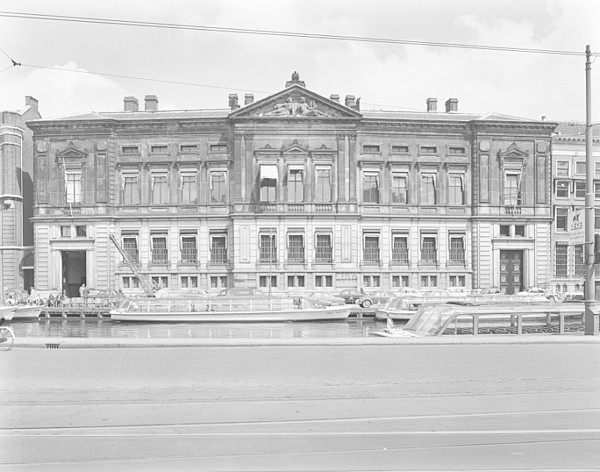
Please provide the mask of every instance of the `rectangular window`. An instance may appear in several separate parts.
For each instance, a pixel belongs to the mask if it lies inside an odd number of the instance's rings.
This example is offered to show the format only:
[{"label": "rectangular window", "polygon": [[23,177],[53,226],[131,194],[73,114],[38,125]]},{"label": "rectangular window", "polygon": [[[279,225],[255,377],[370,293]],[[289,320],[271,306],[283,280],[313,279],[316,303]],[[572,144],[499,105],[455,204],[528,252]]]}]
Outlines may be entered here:
[{"label": "rectangular window", "polygon": [[61,238],[70,238],[71,236],[71,226],[67,225],[63,225],[65,226],[60,226],[60,234]]},{"label": "rectangular window", "polygon": [[315,171],[316,175],[315,187],[315,202],[320,203],[330,203],[332,200],[331,170],[330,167],[317,166]]},{"label": "rectangular window", "polygon": [[373,172],[365,172],[363,175],[363,203],[379,203],[379,173]]},{"label": "rectangular window", "polygon": [[227,277],[226,275],[220,275],[218,276],[211,276],[210,279],[211,288],[228,288]]},{"label": "rectangular window", "polygon": [[261,276],[263,275],[259,276],[259,286],[262,288],[277,287],[277,276]]},{"label": "rectangular window", "polygon": [[562,180],[558,180],[557,182],[556,180],[556,197],[559,198],[568,198],[569,196],[569,190],[570,188],[569,181]]},{"label": "rectangular window", "polygon": [[227,239],[225,234],[211,234],[210,239],[211,243],[210,254],[210,259],[211,263],[223,264],[228,262],[227,255]]},{"label": "rectangular window", "polygon": [[139,263],[138,234],[123,234],[122,237],[123,248],[125,253],[129,259],[133,263]]},{"label": "rectangular window", "polygon": [[222,153],[227,152],[228,148],[227,144],[211,144],[210,147],[210,152],[217,153]]},{"label": "rectangular window", "polygon": [[520,176],[521,175],[517,174],[505,173],[504,190],[504,204],[508,206],[515,206],[520,205]]},{"label": "rectangular window", "polygon": [[320,263],[331,263],[333,259],[332,256],[332,234],[316,234],[316,245],[315,262]]},{"label": "rectangular window", "polygon": [[180,146],[180,151],[182,154],[193,153],[197,153],[198,151],[198,145],[194,144],[183,144],[181,145]]},{"label": "rectangular window", "polygon": [[260,194],[260,202],[275,202],[277,193],[278,171],[276,165],[260,165],[260,172],[259,184]]},{"label": "rectangular window", "polygon": [[500,236],[506,237],[510,237],[510,225],[500,225]]},{"label": "rectangular window", "polygon": [[163,265],[168,263],[167,234],[155,234],[151,236],[151,260],[153,264],[159,264]]},{"label": "rectangular window", "polygon": [[153,276],[152,275],[151,280],[153,286],[158,289],[163,288],[168,288],[168,276]]},{"label": "rectangular window", "polygon": [[451,174],[449,177],[449,205],[464,205],[464,195],[463,176],[459,175]]},{"label": "rectangular window", "polygon": [[568,259],[568,245],[564,244],[560,244],[556,243],[556,260],[555,273],[556,277],[567,277]]},{"label": "rectangular window", "polygon": [[586,162],[584,161],[577,161],[575,165],[575,174],[578,175],[585,175],[586,173]]},{"label": "rectangular window", "polygon": [[259,259],[260,263],[273,263],[277,262],[276,235],[270,234],[260,234],[260,240]]},{"label": "rectangular window", "polygon": [[514,232],[515,236],[520,237],[525,237],[525,226],[523,225],[515,225],[514,228]]},{"label": "rectangular window", "polygon": [[181,234],[181,263],[197,263],[197,240],[196,235],[192,234]]},{"label": "rectangular window", "polygon": [[121,148],[123,156],[124,155],[135,155],[139,154],[139,146],[135,145],[125,145]]},{"label": "rectangular window", "polygon": [[465,264],[465,241],[464,236],[450,236],[450,245],[449,262],[452,264]]},{"label": "rectangular window", "polygon": [[289,234],[288,237],[288,263],[304,263],[305,259],[304,236],[300,234]]},{"label": "rectangular window", "polygon": [[227,203],[227,193],[226,172],[211,172],[210,176],[211,180],[211,203]]},{"label": "rectangular window", "polygon": [[363,144],[363,153],[379,153],[380,151],[380,146],[378,145]]},{"label": "rectangular window", "polygon": [[392,237],[392,262],[399,264],[408,264],[409,260],[408,247],[408,235],[401,235],[393,234]]},{"label": "rectangular window", "polygon": [[140,203],[140,199],[139,178],[137,173],[122,173],[122,200],[124,205],[137,205]]},{"label": "rectangular window", "polygon": [[555,220],[556,222],[556,230],[559,231],[567,231],[568,221],[568,209],[566,208],[556,208]]},{"label": "rectangular window", "polygon": [[600,178],[600,162],[595,162],[594,165],[594,174],[595,178]]},{"label": "rectangular window", "polygon": [[450,146],[448,149],[448,154],[451,155],[465,155],[466,153],[466,149],[465,147],[457,146]]},{"label": "rectangular window", "polygon": [[578,198],[585,198],[586,188],[586,182],[584,181],[575,181],[575,197]]},{"label": "rectangular window", "polygon": [[304,178],[303,180],[304,171],[301,169],[290,169],[288,173],[287,189],[288,197],[288,202],[296,202],[296,203],[304,201]]},{"label": "rectangular window", "polygon": [[154,154],[167,154],[168,152],[168,146],[166,145],[151,145],[150,150],[151,153]]},{"label": "rectangular window", "polygon": [[437,261],[437,242],[435,236],[427,235],[429,236],[422,236],[421,247],[421,262],[429,264],[435,264]]},{"label": "rectangular window", "polygon": [[556,166],[556,176],[561,177],[569,177],[569,162],[567,161],[557,161]]},{"label": "rectangular window", "polygon": [[304,288],[305,286],[305,276],[303,275],[288,275],[287,280],[288,284],[287,282],[288,287],[299,288]]},{"label": "rectangular window", "polygon": [[428,288],[437,287],[438,282],[437,280],[437,276],[435,275],[425,275],[421,276],[421,287],[424,288]]},{"label": "rectangular window", "polygon": [[192,204],[197,203],[197,188],[196,173],[181,173],[181,204]]},{"label": "rectangular window", "polygon": [[123,276],[122,279],[122,284],[123,288],[129,289],[130,288],[139,288],[139,280],[137,277],[127,276]]},{"label": "rectangular window", "polygon": [[75,226],[76,234],[77,237],[87,237],[87,227],[85,226],[81,226],[77,225],[79,226]]},{"label": "rectangular window", "polygon": [[421,204],[426,205],[433,205],[437,203],[436,194],[436,174],[421,174]]},{"label": "rectangular window", "polygon": [[596,229],[600,229],[600,211],[599,209],[595,209],[595,221],[594,228]]},{"label": "rectangular window", "polygon": [[449,275],[449,286],[452,287],[465,287],[466,285],[466,277],[463,275]]},{"label": "rectangular window", "polygon": [[600,199],[600,182],[594,182],[594,195],[595,199]]},{"label": "rectangular window", "polygon": [[409,276],[407,275],[392,275],[392,288],[408,287],[409,285]]},{"label": "rectangular window", "polygon": [[169,203],[168,193],[169,191],[168,186],[167,173],[153,173],[151,177],[151,198],[152,204],[158,205],[165,204]]},{"label": "rectangular window", "polygon": [[377,275],[363,275],[363,287],[372,288],[377,288],[381,286],[380,281],[381,283],[381,276]]},{"label": "rectangular window", "polygon": [[65,176],[66,182],[66,203],[81,203],[81,171],[67,171]]},{"label": "rectangular window", "polygon": [[420,154],[437,154],[438,151],[437,146],[425,145],[427,146],[420,146]]},{"label": "rectangular window", "polygon": [[393,174],[392,179],[392,203],[404,204],[408,203],[408,178],[407,174]]},{"label": "rectangular window", "polygon": [[586,267],[584,257],[583,245],[574,245],[575,251],[575,277],[585,277],[586,273]]},{"label": "rectangular window", "polygon": [[366,263],[380,263],[379,239],[379,235],[365,235],[363,243],[364,243],[363,252],[363,261]]},{"label": "rectangular window", "polygon": [[198,277],[196,276],[181,276],[180,279],[180,284],[181,288],[197,288],[198,286]]},{"label": "rectangular window", "polygon": [[393,155],[394,154],[408,154],[409,152],[409,146],[407,145],[392,145],[391,150]]},{"label": "rectangular window", "polygon": [[331,275],[315,275],[315,287],[322,288],[333,287],[333,276]]}]

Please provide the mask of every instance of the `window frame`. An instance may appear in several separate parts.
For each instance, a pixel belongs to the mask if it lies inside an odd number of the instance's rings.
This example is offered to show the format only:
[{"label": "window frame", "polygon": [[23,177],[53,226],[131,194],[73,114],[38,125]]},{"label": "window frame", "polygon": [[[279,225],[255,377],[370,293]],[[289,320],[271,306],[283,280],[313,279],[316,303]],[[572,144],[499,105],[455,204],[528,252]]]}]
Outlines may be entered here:
[{"label": "window frame", "polygon": [[[422,205],[436,205],[438,202],[438,187],[437,183],[438,175],[437,171],[421,171],[419,177],[419,182],[420,186],[419,190],[419,203]],[[430,178],[433,186],[433,202],[429,202],[429,198],[425,199],[425,195],[429,195],[429,191],[425,194],[425,182]]]},{"label": "window frame", "polygon": [[[381,195],[380,176],[380,171],[364,170],[362,173],[362,202],[365,204],[379,204]],[[375,184],[375,188],[371,187],[367,190],[367,178],[372,179]]]},{"label": "window frame", "polygon": [[[121,201],[122,205],[139,205],[141,201],[140,171],[121,171]],[[128,182],[131,187],[131,191],[128,191]],[[131,197],[129,200],[128,196]]]},{"label": "window frame", "polygon": [[[150,234],[150,245],[151,263],[154,265],[169,265],[169,241],[168,232],[160,232],[158,231]],[[164,239],[165,246],[164,248],[156,247],[158,241]],[[164,251],[164,255],[161,256],[160,251]]]},{"label": "window frame", "polygon": [[[183,264],[198,264],[198,236],[196,232],[190,232],[182,231],[179,236],[180,250],[180,262]],[[193,247],[189,254],[186,258],[184,253],[188,252],[184,246],[184,239],[188,239],[193,240]]]},{"label": "window frame", "polygon": [[[381,264],[381,235],[379,232],[369,231],[364,231],[362,241],[362,257],[363,263],[368,264]],[[368,250],[368,240],[376,241],[376,251]]]},{"label": "window frame", "polygon": [[[210,193],[210,200],[211,204],[224,204],[228,203],[228,175],[227,171],[223,170],[211,170],[209,175]],[[223,181],[218,181],[215,177],[222,177]],[[221,188],[221,192],[217,191]],[[220,202],[218,197],[222,200]]]},{"label": "window frame", "polygon": [[[437,265],[439,261],[439,246],[438,241],[439,235],[435,232],[422,232],[420,235],[419,260],[421,264],[426,265]],[[430,238],[433,242],[433,259],[424,258],[425,250],[425,244]]]},{"label": "window frame", "polygon": [[[150,190],[151,196],[150,201],[153,206],[160,205],[168,205],[170,202],[169,175],[168,171],[164,170],[157,170],[155,171],[151,171],[151,176],[150,174],[151,182]],[[159,183],[160,193],[156,192],[157,183]]]},{"label": "window frame", "polygon": [[[65,177],[65,202],[68,204],[74,204],[78,205],[82,203],[83,195],[83,177],[81,169],[72,169],[66,168],[64,172]],[[78,177],[74,180],[73,177]]]},{"label": "window frame", "polygon": [[[409,176],[408,172],[392,172],[391,192],[391,196],[392,204],[401,205],[409,204]],[[402,187],[396,185],[397,178],[400,182],[404,181],[404,189],[402,192]]]}]

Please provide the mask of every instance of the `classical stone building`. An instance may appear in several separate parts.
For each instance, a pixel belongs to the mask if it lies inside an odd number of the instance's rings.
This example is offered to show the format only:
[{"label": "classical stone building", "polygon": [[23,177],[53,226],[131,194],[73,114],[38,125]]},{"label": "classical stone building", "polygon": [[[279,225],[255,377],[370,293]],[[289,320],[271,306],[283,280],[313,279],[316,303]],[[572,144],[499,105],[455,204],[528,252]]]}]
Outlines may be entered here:
[{"label": "classical stone building", "polygon": [[236,94],[229,95],[229,107],[217,110],[161,111],[156,96],[146,96],[143,111],[134,97],[125,97],[123,112],[96,113],[28,123],[35,135],[36,187],[35,228],[36,284],[40,289],[56,287],[74,295],[81,284],[103,288],[122,286],[126,292],[141,291],[135,274],[111,241],[112,235],[146,280],[172,288],[198,287],[214,291],[226,286],[269,287],[278,291],[359,287],[500,287],[510,293],[528,286],[548,284],[552,274],[551,237],[552,222],[550,138],[556,124],[492,114],[459,112],[457,99],[446,100],[444,110],[437,111],[437,100],[429,98],[423,112],[361,110],[359,98],[333,95],[327,98],[312,91],[294,74],[283,90],[258,101],[246,94],[241,107]]},{"label": "classical stone building", "polygon": [[[582,218],[585,204],[586,176],[585,123],[563,122],[558,124],[552,141],[553,171],[554,180],[553,185],[554,221],[553,227],[554,269],[550,288],[557,293],[583,291],[585,280],[586,268],[584,258],[584,246],[577,241],[573,241],[569,229],[569,221],[571,212],[579,211]],[[592,146],[594,163],[594,189],[596,204],[595,230],[600,233],[600,126],[594,125],[592,129],[593,142]],[[597,296],[600,296],[600,291],[597,287]]]},{"label": "classical stone building", "polygon": [[26,96],[24,109],[15,111],[0,111],[0,295],[4,289],[13,290],[29,290],[33,282],[33,226],[30,219],[33,215],[33,133],[25,125],[26,121],[40,118],[37,99]]}]

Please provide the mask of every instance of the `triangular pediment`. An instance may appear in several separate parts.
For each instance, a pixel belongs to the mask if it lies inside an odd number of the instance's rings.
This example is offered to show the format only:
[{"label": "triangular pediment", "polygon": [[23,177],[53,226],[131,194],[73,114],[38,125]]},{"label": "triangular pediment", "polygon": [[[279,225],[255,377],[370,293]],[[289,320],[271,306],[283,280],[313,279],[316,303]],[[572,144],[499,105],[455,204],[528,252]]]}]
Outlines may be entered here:
[{"label": "triangular pediment", "polygon": [[272,119],[295,120],[342,119],[360,119],[362,116],[360,112],[311,91],[298,84],[294,84],[282,91],[234,111],[228,116],[232,119]]},{"label": "triangular pediment", "polygon": [[514,142],[504,151],[499,152],[501,158],[523,159],[527,158],[529,154],[528,152],[519,148],[517,144]]},{"label": "triangular pediment", "polygon": [[87,152],[77,149],[72,141],[70,141],[65,149],[56,153],[56,157],[61,160],[66,159],[64,160],[68,160],[85,159],[87,156]]}]

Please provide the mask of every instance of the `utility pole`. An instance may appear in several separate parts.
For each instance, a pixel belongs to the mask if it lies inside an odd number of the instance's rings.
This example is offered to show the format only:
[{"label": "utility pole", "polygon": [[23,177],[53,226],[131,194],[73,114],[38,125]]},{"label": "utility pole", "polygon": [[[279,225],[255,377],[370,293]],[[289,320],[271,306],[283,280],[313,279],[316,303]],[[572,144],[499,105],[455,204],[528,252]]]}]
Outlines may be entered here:
[{"label": "utility pole", "polygon": [[594,232],[595,213],[594,176],[595,169],[592,151],[592,125],[591,102],[591,60],[590,62],[591,50],[590,45],[586,45],[586,122],[585,135],[586,157],[586,183],[585,206],[585,242],[584,246],[586,266],[586,270],[584,312],[584,331],[585,335],[595,335],[599,334],[598,317],[592,312],[592,305],[595,301],[595,282],[594,265],[595,261]]}]

